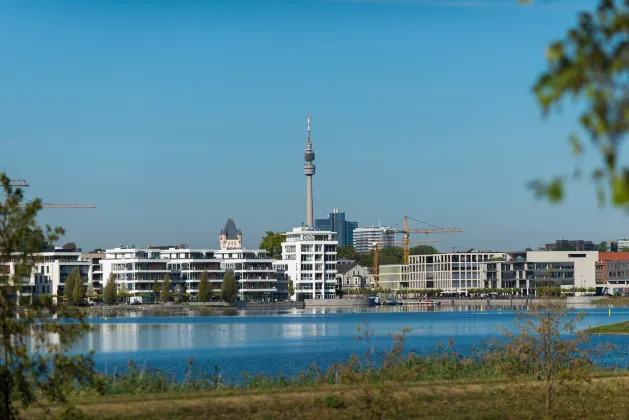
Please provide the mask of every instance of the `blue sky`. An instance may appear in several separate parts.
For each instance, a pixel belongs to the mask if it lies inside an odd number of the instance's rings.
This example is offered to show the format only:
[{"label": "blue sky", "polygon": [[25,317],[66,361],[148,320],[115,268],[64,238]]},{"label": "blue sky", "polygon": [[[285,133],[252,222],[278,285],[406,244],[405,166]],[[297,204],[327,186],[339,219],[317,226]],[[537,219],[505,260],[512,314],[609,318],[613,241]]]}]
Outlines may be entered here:
[{"label": "blue sky", "polygon": [[32,183],[26,194],[54,203],[96,203],[97,210],[42,210],[41,222],[65,226],[67,237],[84,248],[182,243],[197,247],[217,247],[217,234],[230,216],[243,231],[247,247],[256,247],[265,230],[287,230],[305,220],[305,180],[303,166],[307,113],[312,114],[312,133],[317,169],[313,187],[316,218],[338,207],[361,225],[394,224],[406,215],[441,226],[462,227],[465,233],[436,236],[439,248],[517,249],[563,238],[604,239],[626,237],[626,215],[616,209],[598,209],[592,185],[585,181],[570,187],[568,200],[556,207],[536,199],[524,186],[529,179],[571,172],[574,163],[565,137],[575,128],[573,108],[543,120],[529,88],[544,67],[544,47],[574,22],[578,11],[592,6],[592,1],[558,0],[520,7],[515,0],[298,1],[112,1],[10,0],[0,3],[0,81],[0,164]]}]

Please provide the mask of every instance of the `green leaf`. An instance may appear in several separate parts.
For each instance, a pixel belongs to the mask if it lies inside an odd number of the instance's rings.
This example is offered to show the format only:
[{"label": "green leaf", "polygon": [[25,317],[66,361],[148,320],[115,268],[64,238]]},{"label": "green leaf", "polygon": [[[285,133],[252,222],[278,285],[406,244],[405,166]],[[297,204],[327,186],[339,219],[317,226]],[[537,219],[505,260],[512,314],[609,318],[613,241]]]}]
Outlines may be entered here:
[{"label": "green leaf", "polygon": [[561,179],[557,179],[552,182],[546,187],[546,194],[548,198],[551,203],[557,203],[563,200],[564,196],[564,192],[563,183]]}]

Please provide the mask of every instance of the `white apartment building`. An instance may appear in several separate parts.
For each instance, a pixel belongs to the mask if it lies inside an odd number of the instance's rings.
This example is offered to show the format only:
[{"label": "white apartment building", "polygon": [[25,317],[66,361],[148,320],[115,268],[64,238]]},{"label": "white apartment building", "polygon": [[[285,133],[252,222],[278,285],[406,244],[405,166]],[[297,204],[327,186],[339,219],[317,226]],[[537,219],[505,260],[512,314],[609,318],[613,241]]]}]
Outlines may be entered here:
[{"label": "white apartment building", "polygon": [[239,285],[239,300],[244,301],[253,301],[258,302],[288,299],[288,279],[276,270],[273,264],[275,260],[271,259],[265,250],[227,249],[223,250],[191,249],[179,246],[142,249],[134,248],[118,248],[106,250],[106,259],[101,260],[104,282],[112,273],[119,289],[124,284],[132,295],[145,295],[152,292],[153,284],[157,283],[160,287],[165,274],[169,275],[171,282],[171,291],[175,291],[177,287],[181,287],[184,293],[197,294],[202,272],[207,271],[213,296],[219,296],[224,275],[226,270],[233,270]]},{"label": "white apartment building", "polygon": [[295,295],[290,298],[294,301],[302,301],[306,299],[335,299],[336,273],[336,251],[338,243],[335,236],[335,232],[319,230],[308,227],[300,227],[286,233],[286,242],[282,242],[282,260],[286,263],[288,278],[294,282]]},{"label": "white apartment building", "polygon": [[200,249],[191,249],[179,247],[169,247],[171,248],[161,250],[161,258],[167,261],[167,267],[171,280],[171,285],[174,283],[182,286],[185,293],[197,294],[198,290],[198,286],[203,272],[207,271],[212,293],[215,297],[219,295],[224,274],[224,270],[221,266],[221,259],[216,259],[214,250]]},{"label": "white apartment building", "polygon": [[238,282],[239,288],[239,300],[243,301],[260,302],[269,302],[277,300],[286,300],[288,297],[288,280],[282,272],[278,273],[278,271],[274,265],[275,260],[270,258],[266,250],[226,249],[225,250],[215,251],[215,257],[222,261],[221,266],[224,271],[229,270],[233,271]]},{"label": "white apartment building", "polygon": [[79,259],[81,261],[90,263],[88,274],[88,278],[95,292],[102,293],[103,281],[103,275],[101,261],[105,257],[105,253],[81,253]]},{"label": "white apartment building", "polygon": [[372,227],[361,227],[354,229],[353,246],[356,252],[368,252],[374,248],[374,242],[377,242],[379,248],[394,246],[395,238],[394,229],[390,227],[370,226]]},{"label": "white apartment building", "polygon": [[[134,248],[118,247],[120,248],[107,249],[105,253],[105,258],[101,260],[102,272],[104,286],[108,280],[111,274],[116,282],[118,289],[125,285],[130,294],[135,295],[150,293],[154,283],[160,283],[165,274],[171,275],[171,271],[168,266],[169,260],[162,258],[160,249],[148,248]],[[171,285],[173,288],[175,282],[171,277]]]},{"label": "white apartment building", "polygon": [[[84,283],[88,283],[90,263],[79,260],[80,252],[73,252],[60,248],[56,249],[34,254],[33,253],[34,261],[32,273],[29,277],[20,277],[20,295],[39,295],[44,294],[56,296],[62,296],[64,292],[65,281],[70,273],[77,268]],[[3,271],[8,271],[9,276],[14,276],[16,271],[16,266],[22,258],[22,254],[16,253],[12,259],[8,264],[8,269],[4,267]]]},{"label": "white apartment building", "polygon": [[482,272],[484,269],[481,263],[492,260],[507,259],[507,254],[498,252],[473,252],[469,253],[450,253],[423,255],[409,255],[409,289],[440,289],[447,293],[454,293],[458,294],[467,293],[468,289],[484,287]]}]

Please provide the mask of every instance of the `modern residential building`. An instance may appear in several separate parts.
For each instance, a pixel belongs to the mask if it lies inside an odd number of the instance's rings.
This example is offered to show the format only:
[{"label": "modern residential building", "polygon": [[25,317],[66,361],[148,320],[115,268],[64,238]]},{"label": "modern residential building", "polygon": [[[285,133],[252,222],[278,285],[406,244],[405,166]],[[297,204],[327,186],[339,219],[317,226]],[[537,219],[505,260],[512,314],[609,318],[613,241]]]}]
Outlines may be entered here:
[{"label": "modern residential building", "polygon": [[242,233],[236,226],[234,221],[230,217],[226,223],[225,227],[220,231],[219,238],[220,250],[230,249],[242,249]]},{"label": "modern residential building", "polygon": [[218,251],[203,249],[190,249],[179,246],[160,250],[160,258],[167,260],[167,267],[172,284],[180,285],[185,293],[190,293],[194,295],[198,292],[198,286],[203,272],[207,271],[208,277],[213,295],[219,295],[224,275],[224,270],[221,265],[222,260],[215,258],[215,252],[220,252]]},{"label": "modern residential building", "polygon": [[102,288],[104,283],[103,279],[103,275],[102,268],[100,261],[105,257],[105,253],[95,252],[90,253],[84,253],[80,254],[79,260],[82,261],[89,262],[90,264],[88,274],[88,279],[96,293],[102,293]]},{"label": "modern residential building", "polygon": [[360,253],[368,252],[374,248],[374,243],[377,242],[379,248],[394,246],[395,240],[394,230],[390,227],[371,226],[369,227],[364,227],[356,228],[353,232],[353,245],[356,252],[362,252]]},{"label": "modern residential building", "polygon": [[[169,260],[162,258],[161,249],[149,248],[128,248],[121,244],[121,247],[106,250],[105,254],[105,258],[101,259],[102,274],[105,284],[112,274],[118,288],[126,287],[129,293],[133,295],[138,295],[151,293],[153,284],[160,283],[166,273],[170,276],[173,274],[169,265]],[[174,291],[174,287],[182,282],[181,278],[171,279],[171,286]]]},{"label": "modern residential building", "polygon": [[[25,296],[45,294],[55,296],[62,296],[64,292],[65,281],[69,275],[74,269],[78,269],[82,281],[87,285],[89,277],[90,262],[80,261],[80,252],[59,248],[55,248],[39,253],[33,254],[33,266],[31,276],[22,276],[17,279],[20,285],[19,293]],[[22,254],[15,253],[10,262],[4,265],[1,269],[3,273],[8,273],[13,279],[16,273],[16,266],[21,262]]]},{"label": "modern residential building", "polygon": [[545,244],[543,250],[548,251],[597,251],[597,246],[592,241],[578,240],[568,240],[560,239],[553,243]]},{"label": "modern residential building", "polygon": [[233,249],[229,250],[215,251],[215,257],[222,261],[221,266],[223,271],[229,270],[233,271],[238,282],[239,286],[239,300],[243,301],[258,302],[268,302],[288,299],[288,279],[284,271],[278,273],[274,264],[275,260],[271,259],[266,250],[258,250]]},{"label": "modern residential building", "polygon": [[371,275],[367,269],[358,264],[351,264],[337,265],[336,282],[336,286],[337,290],[347,291],[350,290],[362,290],[369,287]]},{"label": "modern residential building", "polygon": [[380,289],[397,291],[395,290],[409,289],[409,265],[399,264],[394,265],[381,265],[379,268],[378,285]]},{"label": "modern residential building", "polygon": [[[441,289],[445,293],[466,294],[468,289],[485,287],[482,275],[485,266],[481,263],[493,260],[507,260],[507,254],[498,252],[472,252],[468,253],[450,253],[423,255],[409,255],[409,289]],[[380,283],[382,283],[382,274],[380,274]]]},{"label": "modern residential building", "polygon": [[574,271],[574,285],[562,285],[566,287],[589,288],[596,287],[596,266],[599,259],[599,251],[528,251],[526,254],[526,261],[534,263],[538,262],[547,263],[573,263]]},{"label": "modern residential building", "polygon": [[538,287],[574,287],[574,262],[531,262],[520,256],[513,259],[509,258],[505,261],[491,261],[482,262],[481,278],[483,282],[482,288],[501,289],[511,289],[515,288],[519,289],[519,294],[527,296],[535,296]]},{"label": "modern residential building", "polygon": [[353,246],[354,231],[358,226],[357,222],[346,221],[345,212],[339,212],[339,209],[334,209],[332,213],[329,213],[327,218],[323,219],[315,219],[315,228],[320,230],[331,231],[335,232],[339,247],[348,245]]},{"label": "modern residential building", "polygon": [[282,262],[286,263],[288,278],[294,283],[295,295],[291,296],[291,300],[302,301],[306,299],[328,299],[335,298],[336,275],[337,271],[336,260],[336,250],[338,243],[335,237],[335,232],[318,230],[308,227],[298,227],[286,233],[286,241],[282,243]]}]

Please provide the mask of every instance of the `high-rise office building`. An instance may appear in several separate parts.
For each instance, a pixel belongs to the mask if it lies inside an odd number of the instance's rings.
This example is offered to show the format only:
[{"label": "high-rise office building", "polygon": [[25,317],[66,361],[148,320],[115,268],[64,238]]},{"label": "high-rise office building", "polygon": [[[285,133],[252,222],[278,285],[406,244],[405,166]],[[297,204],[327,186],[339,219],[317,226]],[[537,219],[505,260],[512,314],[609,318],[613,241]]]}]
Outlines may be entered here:
[{"label": "high-rise office building", "polygon": [[323,219],[315,219],[315,228],[321,230],[331,231],[336,233],[336,237],[338,241],[338,245],[341,246],[353,245],[354,231],[358,226],[357,222],[346,221],[345,214],[337,209],[334,209],[333,213],[329,213],[327,218]]}]

